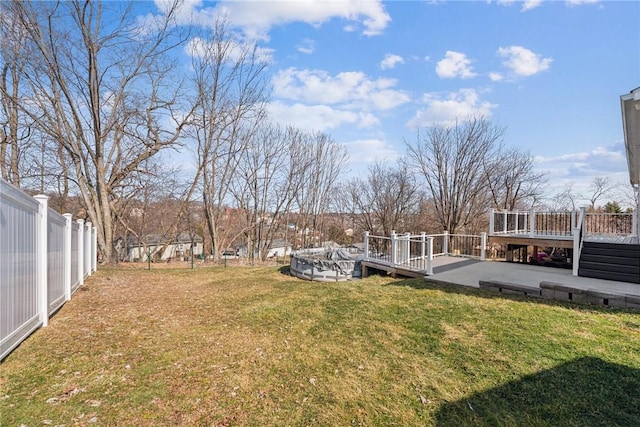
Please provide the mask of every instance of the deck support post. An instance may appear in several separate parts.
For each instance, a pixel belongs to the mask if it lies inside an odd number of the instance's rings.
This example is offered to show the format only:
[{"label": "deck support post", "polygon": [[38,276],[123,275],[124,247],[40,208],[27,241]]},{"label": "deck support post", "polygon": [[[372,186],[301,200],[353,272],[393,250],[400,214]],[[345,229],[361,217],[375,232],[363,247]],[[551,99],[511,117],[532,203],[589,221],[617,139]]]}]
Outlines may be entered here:
[{"label": "deck support post", "polygon": [[424,266],[426,251],[426,232],[421,232],[420,238],[421,242],[421,259],[420,263]]},{"label": "deck support post", "polygon": [[495,212],[493,208],[490,210],[489,227],[489,234],[490,236],[494,235],[494,231],[495,221],[494,214]]},{"label": "deck support post", "polygon": [[394,229],[393,231],[392,229],[390,238],[391,240],[391,262],[394,266],[395,265],[397,261],[397,247],[396,234]]},{"label": "deck support post", "polygon": [[369,257],[369,231],[365,231],[364,234],[364,255],[365,259],[368,259]]},{"label": "deck support post", "polygon": [[434,237],[431,236],[427,237],[427,275],[433,275],[433,238]]},{"label": "deck support post", "polygon": [[442,250],[444,255],[449,255],[449,233],[446,229],[443,233],[443,248]]},{"label": "deck support post", "polygon": [[530,210],[529,219],[529,236],[533,238],[535,234],[535,210],[533,209]]},{"label": "deck support post", "polygon": [[486,255],[487,237],[487,233],[483,232],[481,232],[481,242],[480,259],[483,261],[487,260],[486,259]]},{"label": "deck support post", "polygon": [[503,212],[503,232],[506,234],[508,231],[508,211],[505,209]]}]

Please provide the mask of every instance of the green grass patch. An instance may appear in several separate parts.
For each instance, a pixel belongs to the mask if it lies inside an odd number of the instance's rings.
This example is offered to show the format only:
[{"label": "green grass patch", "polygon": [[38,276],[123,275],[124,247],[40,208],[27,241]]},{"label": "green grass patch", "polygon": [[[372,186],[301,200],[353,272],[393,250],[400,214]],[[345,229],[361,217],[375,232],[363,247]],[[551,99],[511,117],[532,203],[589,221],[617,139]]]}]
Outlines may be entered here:
[{"label": "green grass patch", "polygon": [[347,425],[450,426],[466,425],[509,426],[636,425],[640,417],[640,315],[634,312],[504,297],[473,289],[409,280],[375,277],[344,283],[318,283],[301,281],[281,273],[277,268],[219,268],[187,270],[142,270],[103,268],[87,282],[51,320],[49,327],[38,330],[0,365],[0,425]]}]

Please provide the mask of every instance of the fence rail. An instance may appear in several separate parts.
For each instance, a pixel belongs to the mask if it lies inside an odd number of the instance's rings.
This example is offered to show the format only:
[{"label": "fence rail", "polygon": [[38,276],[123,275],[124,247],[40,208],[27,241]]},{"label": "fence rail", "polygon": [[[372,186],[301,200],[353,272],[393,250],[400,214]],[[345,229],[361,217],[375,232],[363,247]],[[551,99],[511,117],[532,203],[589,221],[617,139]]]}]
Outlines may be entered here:
[{"label": "fence rail", "polygon": [[48,196],[31,197],[0,178],[0,360],[4,359],[10,352],[39,327],[48,325],[49,317],[71,298],[72,293],[83,283],[84,278],[96,270],[96,229],[82,220],[73,223],[71,214],[61,215],[48,208]]}]

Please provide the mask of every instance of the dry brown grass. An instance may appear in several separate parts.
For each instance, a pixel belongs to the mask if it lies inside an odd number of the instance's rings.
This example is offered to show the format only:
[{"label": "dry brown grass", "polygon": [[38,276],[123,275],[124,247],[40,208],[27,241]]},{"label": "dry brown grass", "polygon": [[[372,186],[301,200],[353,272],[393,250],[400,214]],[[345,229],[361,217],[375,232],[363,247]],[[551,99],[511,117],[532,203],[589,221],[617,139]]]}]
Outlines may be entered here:
[{"label": "dry brown grass", "polygon": [[[1,425],[282,425],[429,425],[468,422],[465,414],[442,415],[443,406],[485,393],[506,383],[587,356],[640,370],[640,354],[629,351],[640,348],[640,329],[636,314],[590,310],[489,297],[477,292],[378,277],[349,283],[323,284],[300,281],[279,272],[277,268],[135,269],[130,266],[100,269],[51,320],[50,326],[36,332],[3,362],[0,395]],[[533,418],[533,424],[544,425],[544,418]],[[546,392],[535,388],[531,395]]]}]

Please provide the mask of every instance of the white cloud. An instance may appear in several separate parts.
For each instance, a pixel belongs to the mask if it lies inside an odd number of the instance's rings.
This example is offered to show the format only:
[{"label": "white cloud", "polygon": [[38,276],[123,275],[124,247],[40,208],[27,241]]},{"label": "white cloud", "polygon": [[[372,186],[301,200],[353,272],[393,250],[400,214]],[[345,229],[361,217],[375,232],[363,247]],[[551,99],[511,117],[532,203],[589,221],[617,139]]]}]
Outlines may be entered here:
[{"label": "white cloud", "polygon": [[[187,55],[197,57],[203,57],[208,56],[213,57],[217,57],[220,49],[215,43],[209,43],[208,41],[198,37],[196,37],[188,41],[184,49]],[[225,59],[229,62],[234,62],[240,60],[248,52],[252,52],[254,46],[250,45],[245,45],[241,42],[235,41],[230,39],[225,46]],[[268,48],[257,47],[255,52],[257,61],[268,63],[272,62],[273,50]]]},{"label": "white cloud", "polygon": [[579,6],[589,4],[595,4],[600,3],[600,0],[567,0],[566,3],[570,6]]},{"label": "white cloud", "polygon": [[501,73],[497,72],[490,72],[488,75],[491,81],[495,82],[502,81],[504,77]]},{"label": "white cloud", "polygon": [[280,101],[275,101],[270,103],[267,107],[270,117],[276,122],[285,125],[292,125],[302,130],[309,131],[319,131],[324,132],[345,125],[354,125],[360,128],[370,127],[379,123],[378,119],[370,113],[364,112],[356,112],[324,105],[306,105],[298,103],[288,105]]},{"label": "white cloud", "polygon": [[563,167],[572,178],[577,178],[586,176],[607,175],[627,171],[625,148],[623,140],[610,145],[602,147],[597,147],[591,151],[587,151],[574,153],[568,153],[556,156],[536,156],[534,159],[537,164],[554,165],[559,168]]},{"label": "white cloud", "polygon": [[548,70],[553,60],[550,58],[543,58],[541,55],[534,52],[521,46],[499,47],[497,54],[501,57],[505,58],[503,65],[512,71],[517,76],[529,76]]},{"label": "white cloud", "polygon": [[409,96],[404,92],[393,88],[397,85],[397,80],[386,78],[373,79],[361,72],[343,72],[333,76],[322,70],[299,70],[295,68],[290,68],[276,73],[272,80],[274,97],[312,104],[320,104],[339,105],[345,109],[374,110],[389,110],[409,101]]},{"label": "white cloud", "polygon": [[536,8],[540,6],[542,2],[542,0],[526,0],[525,2],[524,0],[521,10],[522,12]]},{"label": "white cloud", "polygon": [[394,69],[397,64],[401,64],[404,63],[404,59],[401,56],[393,54],[386,54],[384,58],[380,64],[380,68],[384,70],[387,69]]},{"label": "white cloud", "polygon": [[448,125],[452,125],[458,120],[465,120],[470,117],[477,116],[490,117],[496,105],[485,101],[481,101],[478,92],[474,89],[461,89],[460,91],[448,93],[444,98],[434,93],[429,93],[425,94],[423,100],[426,105],[426,108],[418,110],[413,118],[408,122],[407,126],[411,128],[426,127],[437,124]]},{"label": "white cloud", "polygon": [[441,78],[454,78],[458,77],[464,79],[471,78],[477,75],[472,71],[471,60],[467,58],[465,54],[463,53],[452,51],[446,51],[445,58],[439,61],[436,66],[436,73]]},{"label": "white cloud", "polygon": [[369,1],[352,0],[336,1],[308,0],[261,2],[224,0],[217,4],[216,8],[225,14],[232,25],[242,28],[245,33],[252,38],[267,38],[271,28],[278,25],[294,22],[304,22],[311,25],[318,26],[331,19],[338,18],[346,20],[345,31],[351,31],[357,28],[361,29],[362,34],[369,36],[381,34],[387,26],[391,19],[385,10],[382,2],[377,0]]},{"label": "white cloud", "polygon": [[394,145],[379,139],[365,139],[347,142],[343,144],[349,154],[350,159],[349,164],[370,164],[379,161],[393,161],[402,156],[401,154]]},{"label": "white cloud", "polygon": [[503,6],[510,6],[514,4],[522,4],[521,9],[522,12],[536,8],[542,4],[542,0],[523,0],[525,1],[517,0],[519,1],[513,0],[498,0],[496,3]]},{"label": "white cloud", "polygon": [[296,47],[297,50],[302,53],[307,54],[311,54],[315,52],[315,41],[307,38],[301,40]]}]

